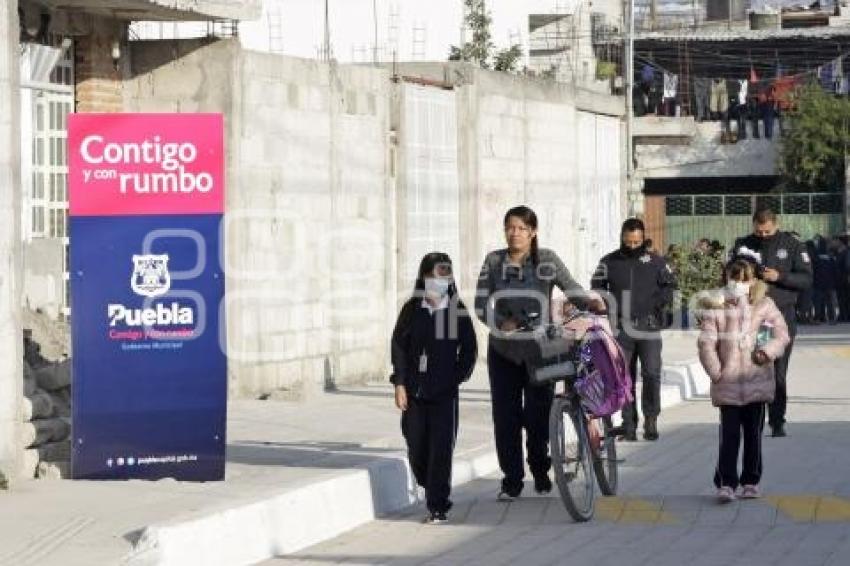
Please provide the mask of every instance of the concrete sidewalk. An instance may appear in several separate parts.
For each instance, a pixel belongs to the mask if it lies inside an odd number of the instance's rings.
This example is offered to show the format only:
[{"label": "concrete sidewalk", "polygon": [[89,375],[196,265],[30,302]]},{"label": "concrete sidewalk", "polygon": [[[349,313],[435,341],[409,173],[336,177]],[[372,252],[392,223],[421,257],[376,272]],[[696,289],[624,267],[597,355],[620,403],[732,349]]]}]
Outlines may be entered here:
[{"label": "concrete sidewalk", "polygon": [[[299,551],[417,502],[419,497],[410,474],[389,384],[381,383],[327,394],[308,403],[277,401],[235,401],[229,405],[227,481],[218,483],[181,483],[171,480],[148,482],[32,481],[9,493],[0,493],[0,564],[28,565],[161,564],[247,565],[272,557]],[[475,375],[462,391],[461,422],[454,472],[454,484],[462,484],[497,472],[485,364],[480,362]],[[669,336],[665,341],[665,369],[664,404],[668,406],[696,393],[688,367],[694,360],[694,336]]]},{"label": "concrete sidewalk", "polygon": [[649,566],[840,566],[850,562],[850,344],[847,325],[841,334],[830,332],[832,339],[812,338],[824,330],[806,328],[793,356],[789,381],[788,438],[763,438],[764,470],[762,482],[765,498],[753,501],[742,500],[726,505],[717,504],[711,482],[717,456],[718,412],[705,397],[699,397],[662,412],[659,442],[617,445],[622,459],[618,497],[598,499],[595,519],[582,525],[572,522],[557,493],[542,497],[529,494],[508,505],[495,500],[499,474],[469,484],[453,492],[454,505],[448,525],[423,525],[421,506],[388,516],[332,540],[287,557],[268,561],[268,565],[301,565],[320,566],[337,563],[427,565],[574,565],[619,566],[626,564]]}]

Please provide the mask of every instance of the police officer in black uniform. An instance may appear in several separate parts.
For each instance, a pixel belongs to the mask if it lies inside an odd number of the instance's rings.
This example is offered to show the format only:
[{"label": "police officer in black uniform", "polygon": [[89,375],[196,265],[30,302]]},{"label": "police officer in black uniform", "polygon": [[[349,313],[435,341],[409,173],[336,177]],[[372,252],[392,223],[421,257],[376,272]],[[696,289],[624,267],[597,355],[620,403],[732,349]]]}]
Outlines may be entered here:
[{"label": "police officer in black uniform", "polygon": [[797,328],[795,307],[798,294],[811,286],[813,278],[812,261],[805,246],[790,233],[778,231],[778,217],[771,209],[760,209],[753,216],[753,234],[736,240],[732,254],[737,254],[739,249],[746,247],[761,254],[761,265],[758,276],[768,284],[768,295],[775,303],[784,316],[791,338],[791,343],[785,351],[784,355],[775,361],[776,392],[774,401],[769,405],[768,418],[773,437],[785,437],[785,416],[787,399],[786,376]]},{"label": "police officer in black uniform", "polygon": [[[621,232],[621,247],[602,258],[592,280],[592,288],[609,292],[616,303],[608,308],[617,312],[618,340],[624,351],[633,376],[633,393],[638,358],[641,368],[643,385],[641,407],[644,418],[644,438],[651,441],[658,440],[657,419],[660,413],[660,393],[662,340],[660,332],[665,325],[667,308],[672,301],[677,285],[672,272],[664,259],[648,249],[644,224],[640,219],[632,218],[624,222]],[[636,401],[632,401],[623,410],[624,439],[628,441],[637,441],[636,431],[638,422]]]}]

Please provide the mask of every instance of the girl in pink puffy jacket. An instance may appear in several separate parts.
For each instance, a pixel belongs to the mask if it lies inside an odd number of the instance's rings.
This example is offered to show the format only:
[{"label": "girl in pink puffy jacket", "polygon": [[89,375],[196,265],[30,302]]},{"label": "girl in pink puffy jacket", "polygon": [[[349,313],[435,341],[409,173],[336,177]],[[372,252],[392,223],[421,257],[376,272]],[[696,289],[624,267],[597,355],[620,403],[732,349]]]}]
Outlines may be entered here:
[{"label": "girl in pink puffy jacket", "polygon": [[[765,403],[773,400],[775,389],[773,360],[781,356],[789,343],[789,333],[783,317],[772,300],[766,296],[767,285],[756,277],[757,264],[740,256],[731,262],[725,269],[726,288],[702,300],[701,333],[698,342],[700,360],[711,380],[711,397],[713,405],[720,408],[720,436],[719,457],[714,480],[720,502],[734,501],[737,488],[741,487],[740,498],[760,498],[759,483],[762,472],[761,438],[764,421]],[[739,476],[737,464],[743,431],[743,469]]]}]

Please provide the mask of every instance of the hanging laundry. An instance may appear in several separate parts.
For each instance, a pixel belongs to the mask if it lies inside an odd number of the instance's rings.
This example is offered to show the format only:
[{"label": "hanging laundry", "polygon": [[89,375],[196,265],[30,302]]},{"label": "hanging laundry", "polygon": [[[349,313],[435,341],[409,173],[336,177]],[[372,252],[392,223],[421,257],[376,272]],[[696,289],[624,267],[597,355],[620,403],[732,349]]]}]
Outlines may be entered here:
[{"label": "hanging laundry", "polygon": [[643,67],[641,71],[641,82],[646,85],[651,85],[654,79],[655,74],[655,70],[651,65],[647,63]]},{"label": "hanging laundry", "polygon": [[663,96],[664,99],[672,99],[676,97],[678,84],[678,76],[674,74],[664,73],[664,77]]},{"label": "hanging laundry", "polygon": [[711,87],[711,83],[710,79],[704,78],[694,78],[693,84],[695,98],[696,112],[695,116],[698,121],[702,121],[709,118],[709,111]]},{"label": "hanging laundry", "polygon": [[778,106],[781,111],[786,111],[792,109],[793,100],[796,89],[804,83],[805,74],[795,76],[786,76],[775,80],[773,84],[773,97],[776,101]]},{"label": "hanging laundry", "polygon": [[739,83],[738,104],[745,105],[747,101],[748,87],[748,80],[740,80]]},{"label": "hanging laundry", "polygon": [[714,114],[725,114],[728,110],[729,100],[727,86],[725,80],[719,79],[714,79],[711,84],[710,111]]},{"label": "hanging laundry", "polygon": [[833,67],[832,62],[819,68],[819,75],[820,83],[823,89],[828,92],[834,92]]},{"label": "hanging laundry", "polygon": [[837,57],[832,63],[832,69],[833,85],[832,92],[839,93],[840,95],[841,86],[843,78],[843,57]]}]

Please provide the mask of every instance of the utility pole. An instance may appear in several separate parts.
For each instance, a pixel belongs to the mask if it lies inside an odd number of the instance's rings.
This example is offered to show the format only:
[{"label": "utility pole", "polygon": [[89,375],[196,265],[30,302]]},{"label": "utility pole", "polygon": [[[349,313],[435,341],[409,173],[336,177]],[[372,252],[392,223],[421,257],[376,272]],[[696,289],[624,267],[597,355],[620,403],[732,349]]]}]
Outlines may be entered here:
[{"label": "utility pole", "polygon": [[378,62],[378,27],[377,4],[377,0],[372,0],[373,8],[373,15],[374,33],[373,56],[373,64],[377,66]]},{"label": "utility pole", "polygon": [[634,108],[633,107],[634,73],[634,0],[625,0],[625,9],[628,22],[626,44],[626,78],[625,82],[626,88],[625,98],[627,122],[626,121],[627,139],[627,177],[630,183],[633,177],[633,141],[632,137]]},{"label": "utility pole", "polygon": [[324,0],[324,42],[323,46],[324,56],[324,61],[329,62],[331,58],[330,53],[330,37],[329,14],[329,0]]},{"label": "utility pole", "polygon": [[727,0],[728,18],[728,29],[730,29],[731,31],[732,25],[732,0]]},{"label": "utility pole", "polygon": [[654,32],[657,28],[657,0],[651,0],[650,5],[650,19],[651,25],[650,30]]},{"label": "utility pole", "polygon": [[634,10],[634,0],[625,0],[625,15],[628,19],[627,35],[626,40],[626,90],[625,94],[626,114],[626,135],[627,139],[626,150],[626,194],[628,201],[628,216],[636,216],[641,208],[637,203],[640,197],[635,189],[637,185],[635,181],[634,160],[633,126],[634,114],[633,100],[634,82],[634,35],[635,31]]}]

